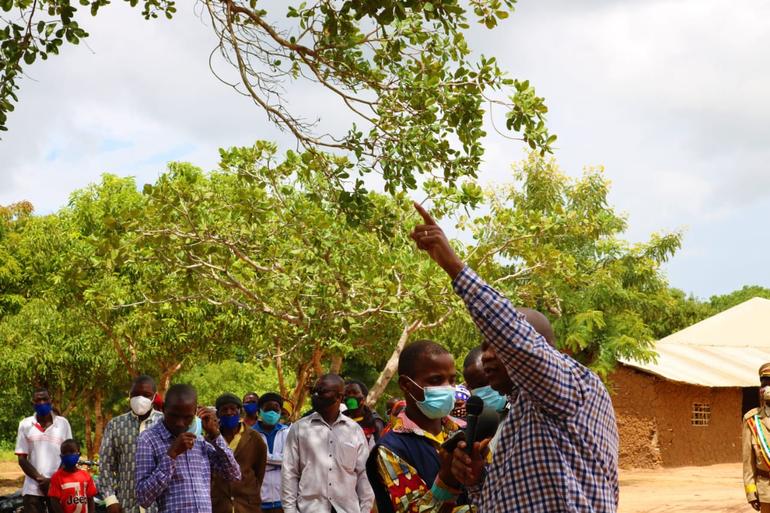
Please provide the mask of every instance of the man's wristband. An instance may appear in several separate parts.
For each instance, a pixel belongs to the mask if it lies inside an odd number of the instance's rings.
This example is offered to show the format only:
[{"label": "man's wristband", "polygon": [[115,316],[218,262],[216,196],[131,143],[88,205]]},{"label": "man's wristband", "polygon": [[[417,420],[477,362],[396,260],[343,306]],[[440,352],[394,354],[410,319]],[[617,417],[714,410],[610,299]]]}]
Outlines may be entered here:
[{"label": "man's wristband", "polygon": [[449,486],[438,477],[437,476],[431,488],[431,493],[436,500],[443,502],[455,501],[459,495],[461,491]]}]

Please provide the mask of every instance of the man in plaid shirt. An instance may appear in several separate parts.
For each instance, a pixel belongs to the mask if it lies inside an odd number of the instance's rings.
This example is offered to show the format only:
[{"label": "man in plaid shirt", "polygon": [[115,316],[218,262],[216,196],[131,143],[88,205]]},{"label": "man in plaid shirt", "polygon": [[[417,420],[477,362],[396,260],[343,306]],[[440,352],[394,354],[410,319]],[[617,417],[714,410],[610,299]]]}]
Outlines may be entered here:
[{"label": "man in plaid shirt", "polygon": [[486,465],[482,456],[488,441],[475,444],[472,456],[465,455],[463,442],[454,453],[453,475],[466,486],[471,500],[480,512],[570,513],[575,512],[607,513],[616,511],[619,491],[617,466],[618,454],[617,427],[611,400],[599,377],[573,359],[550,346],[505,297],[488,285],[459,259],[436,221],[419,205],[414,204],[425,223],[416,227],[412,234],[419,248],[428,252],[431,258],[450,275],[456,292],[464,301],[472,317],[485,338],[485,347],[492,349],[509,374],[515,387],[509,396],[511,406],[490,466]]},{"label": "man in plaid shirt", "polygon": [[[158,513],[212,513],[211,493],[211,471],[217,472],[228,481],[236,481],[241,479],[240,467],[219,431],[219,423],[215,413],[207,408],[197,408],[197,395],[195,389],[188,385],[173,385],[167,392],[164,405],[164,418],[139,435],[136,452],[136,479],[135,492],[138,503],[144,508],[157,503]],[[206,437],[193,434],[191,430],[196,413],[200,419]]]}]

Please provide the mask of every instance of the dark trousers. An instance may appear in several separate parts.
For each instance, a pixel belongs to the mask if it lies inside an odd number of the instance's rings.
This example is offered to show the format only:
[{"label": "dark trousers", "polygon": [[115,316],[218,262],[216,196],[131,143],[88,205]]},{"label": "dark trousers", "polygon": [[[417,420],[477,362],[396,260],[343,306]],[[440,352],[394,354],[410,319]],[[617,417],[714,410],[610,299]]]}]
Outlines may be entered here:
[{"label": "dark trousers", "polygon": [[262,512],[263,513],[283,513],[283,509],[281,508],[276,508],[264,509],[263,507]]},{"label": "dark trousers", "polygon": [[33,495],[23,495],[23,503],[24,513],[48,513],[49,511],[48,503],[49,499],[45,497]]}]

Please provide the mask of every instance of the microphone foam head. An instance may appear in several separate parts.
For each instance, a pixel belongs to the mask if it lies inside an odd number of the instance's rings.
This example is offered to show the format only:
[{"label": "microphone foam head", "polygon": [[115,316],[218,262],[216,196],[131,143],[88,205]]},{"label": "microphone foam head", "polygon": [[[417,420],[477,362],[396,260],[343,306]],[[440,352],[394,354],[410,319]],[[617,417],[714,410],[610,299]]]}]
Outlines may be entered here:
[{"label": "microphone foam head", "polygon": [[465,407],[468,415],[475,415],[477,416],[481,414],[484,408],[484,402],[480,397],[476,396],[471,396],[466,403]]}]

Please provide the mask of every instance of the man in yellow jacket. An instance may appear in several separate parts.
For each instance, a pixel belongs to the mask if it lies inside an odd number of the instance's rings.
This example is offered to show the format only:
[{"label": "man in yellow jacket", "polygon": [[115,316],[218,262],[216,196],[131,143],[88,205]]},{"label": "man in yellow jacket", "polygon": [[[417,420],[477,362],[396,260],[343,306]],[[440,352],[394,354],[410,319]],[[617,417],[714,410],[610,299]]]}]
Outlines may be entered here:
[{"label": "man in yellow jacket", "polygon": [[762,365],[759,370],[760,384],[759,396],[760,406],[747,412],[743,419],[742,446],[743,476],[746,495],[748,501],[754,509],[763,513],[770,513],[770,362]]}]

